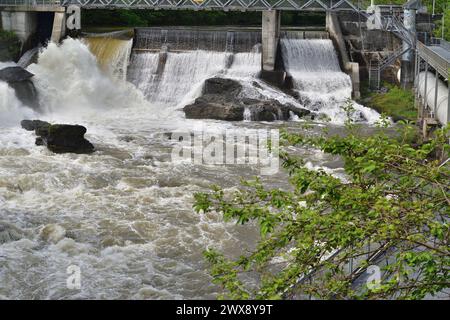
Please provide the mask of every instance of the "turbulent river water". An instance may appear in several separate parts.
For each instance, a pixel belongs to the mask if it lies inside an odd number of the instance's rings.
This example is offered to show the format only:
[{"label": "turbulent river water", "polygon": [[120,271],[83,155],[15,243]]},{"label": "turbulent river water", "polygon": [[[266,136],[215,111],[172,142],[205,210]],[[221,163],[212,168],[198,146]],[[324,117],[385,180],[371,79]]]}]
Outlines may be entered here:
[{"label": "turbulent river water", "polygon": [[[223,222],[220,213],[201,215],[192,210],[194,192],[207,191],[211,183],[234,189],[242,178],[251,178],[259,173],[259,168],[246,165],[204,165],[171,158],[171,152],[178,142],[168,139],[164,133],[180,130],[218,132],[235,128],[238,132],[258,128],[298,128],[297,121],[268,123],[248,122],[225,122],[209,120],[187,120],[180,108],[199,94],[204,80],[217,74],[240,80],[250,96],[265,96],[296,104],[301,103],[256,79],[260,64],[259,47],[250,42],[248,48],[233,53],[227,50],[187,50],[168,53],[166,65],[162,74],[157,75],[158,53],[149,51],[133,53],[127,70],[131,42],[126,40],[107,42],[108,50],[99,41],[66,39],[62,45],[51,43],[40,52],[38,63],[27,67],[33,74],[43,112],[38,114],[22,105],[5,82],[0,84],[0,223],[13,225],[24,233],[21,239],[0,243],[0,298],[55,299],[97,298],[102,299],[192,299],[215,298],[220,289],[212,284],[201,252],[208,247],[215,247],[232,256],[252,248],[259,237],[258,229],[252,224],[241,226]],[[338,132],[345,116],[338,106],[351,94],[350,79],[341,72],[330,40],[283,39],[282,44],[283,55],[294,78],[296,89],[310,100],[320,95],[321,101],[310,101],[310,108],[326,113],[331,119],[331,123],[313,123],[317,131],[325,125]],[[20,128],[19,121],[28,118],[37,118],[51,122],[81,124],[89,128],[86,136],[97,148],[92,155],[54,154],[45,148],[34,146],[34,134]],[[323,167],[337,174],[342,173],[335,160],[315,150],[298,150],[311,167]],[[67,267],[77,265],[81,271],[81,288],[74,290],[67,287]],[[261,177],[269,186],[285,188],[286,175],[281,170],[277,174]],[[357,105],[358,112],[369,122],[374,122],[378,116],[374,111]],[[321,69],[308,69],[312,63],[323,64],[324,60],[328,64]],[[305,59],[310,59],[309,63],[300,64]]]}]

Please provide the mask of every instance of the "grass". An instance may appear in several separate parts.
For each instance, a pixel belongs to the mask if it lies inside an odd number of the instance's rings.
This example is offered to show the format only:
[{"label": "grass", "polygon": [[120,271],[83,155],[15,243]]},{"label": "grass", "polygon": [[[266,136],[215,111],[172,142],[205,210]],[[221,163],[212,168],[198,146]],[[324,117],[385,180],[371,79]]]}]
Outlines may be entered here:
[{"label": "grass", "polygon": [[4,41],[12,40],[16,40],[17,38],[17,37],[14,32],[10,31],[8,31],[0,29],[0,40],[6,40]]},{"label": "grass", "polygon": [[370,92],[366,90],[362,90],[363,102],[366,106],[372,108],[393,118],[394,121],[403,120],[409,120],[413,121],[417,120],[417,110],[414,105],[414,93],[410,90],[405,90],[391,84],[383,83],[383,86],[389,90],[385,93]]}]

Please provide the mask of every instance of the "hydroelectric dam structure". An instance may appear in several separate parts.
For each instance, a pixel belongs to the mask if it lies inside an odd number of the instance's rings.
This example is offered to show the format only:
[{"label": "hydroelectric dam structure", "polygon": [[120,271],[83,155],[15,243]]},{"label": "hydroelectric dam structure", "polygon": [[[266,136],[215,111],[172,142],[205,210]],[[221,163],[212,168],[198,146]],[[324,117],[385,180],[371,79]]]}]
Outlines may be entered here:
[{"label": "hydroelectric dam structure", "polygon": [[[357,99],[360,95],[360,65],[351,58],[348,47],[343,38],[339,20],[339,14],[351,13],[360,17],[368,30],[380,30],[394,35],[401,44],[381,59],[371,61],[367,68],[369,84],[374,89],[379,89],[382,72],[396,61],[400,60],[401,64],[400,83],[402,87],[416,90],[416,103],[420,109],[421,120],[425,125],[435,123],[446,124],[450,118],[450,91],[448,83],[448,72],[450,64],[450,46],[443,40],[419,39],[416,29],[416,15],[422,6],[419,0],[410,0],[402,6],[388,5],[378,6],[366,1],[334,0],[0,0],[2,29],[16,32],[22,43],[26,43],[36,30],[47,29],[48,39],[58,43],[67,33],[67,23],[76,10],[103,9],[182,10],[260,11],[262,13],[261,34],[261,78],[272,84],[282,84],[286,79],[286,72],[277,68],[277,57],[280,53],[281,25],[281,15],[283,11],[320,12],[326,13],[326,29],[339,55],[341,69],[350,76],[352,83],[352,95]],[[430,77],[430,71],[434,77],[431,85],[426,72]]]}]

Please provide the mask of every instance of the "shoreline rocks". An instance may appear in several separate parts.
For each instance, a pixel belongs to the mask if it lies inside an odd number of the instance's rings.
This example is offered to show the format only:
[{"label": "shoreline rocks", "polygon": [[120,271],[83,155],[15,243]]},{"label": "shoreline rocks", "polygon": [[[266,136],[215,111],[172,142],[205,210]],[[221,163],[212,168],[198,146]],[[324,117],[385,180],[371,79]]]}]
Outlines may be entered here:
[{"label": "shoreline rocks", "polygon": [[229,121],[243,121],[241,120],[264,121],[288,120],[294,115],[301,117],[307,116],[311,113],[309,110],[296,107],[289,104],[283,104],[274,99],[267,99],[241,98],[240,94],[243,88],[241,84],[235,80],[215,77],[206,80],[205,83],[202,96],[196,99],[194,103],[186,106],[183,109],[187,118],[192,119],[209,119]]},{"label": "shoreline rocks", "polygon": [[88,154],[95,151],[94,147],[84,136],[88,129],[80,125],[55,124],[51,124],[47,122],[38,120],[23,120],[21,123],[22,128],[29,131],[34,131],[37,137],[35,143],[37,146],[45,145],[51,151],[55,153],[67,153]]}]

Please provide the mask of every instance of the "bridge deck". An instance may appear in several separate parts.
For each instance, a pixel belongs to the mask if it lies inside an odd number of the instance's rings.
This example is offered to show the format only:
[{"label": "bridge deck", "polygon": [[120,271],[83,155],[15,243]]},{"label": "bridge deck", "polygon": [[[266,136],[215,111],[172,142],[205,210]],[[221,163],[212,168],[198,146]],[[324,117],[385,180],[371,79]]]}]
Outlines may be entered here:
[{"label": "bridge deck", "polygon": [[450,64],[450,51],[442,47],[438,46],[429,46],[428,48],[434,52],[445,60]]}]

